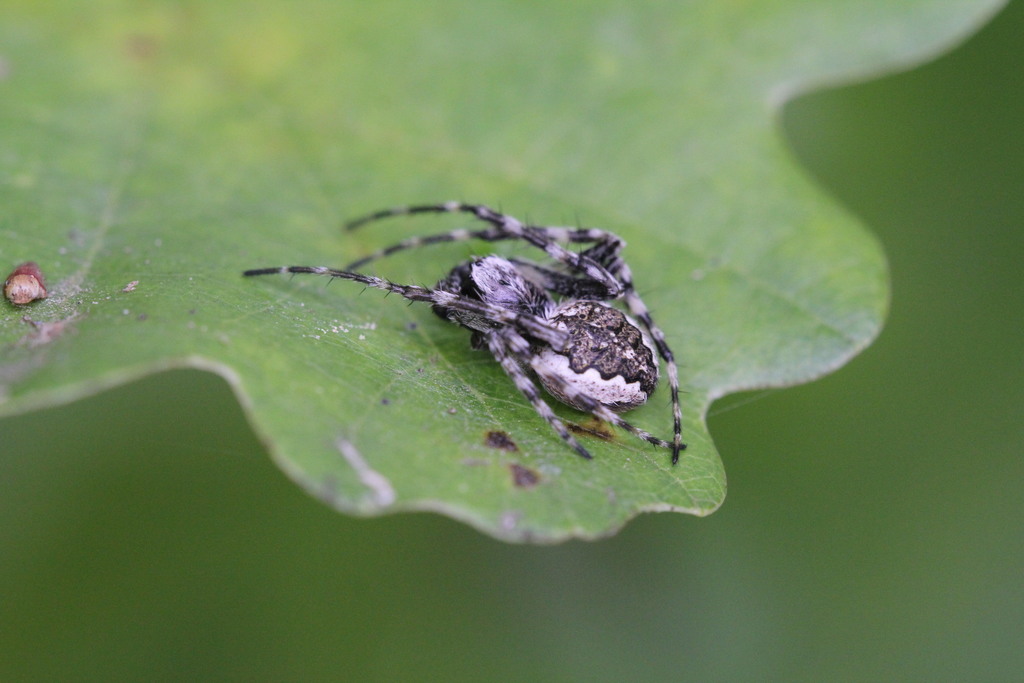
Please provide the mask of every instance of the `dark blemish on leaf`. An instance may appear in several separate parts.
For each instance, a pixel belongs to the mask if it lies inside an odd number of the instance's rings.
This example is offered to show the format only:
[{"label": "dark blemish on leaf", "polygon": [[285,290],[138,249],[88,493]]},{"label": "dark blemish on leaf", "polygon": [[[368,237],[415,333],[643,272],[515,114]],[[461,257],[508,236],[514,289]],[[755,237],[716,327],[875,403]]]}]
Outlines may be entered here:
[{"label": "dark blemish on leaf", "polygon": [[381,405],[385,406],[390,405],[391,402],[389,398],[383,397],[385,398],[381,398],[380,402],[380,406]]},{"label": "dark blemish on leaf", "polygon": [[406,324],[406,329],[410,331],[412,331],[416,330],[418,326],[416,322],[410,322]]},{"label": "dark blemish on leaf", "polygon": [[25,262],[15,268],[7,278],[3,289],[5,297],[15,305],[24,305],[36,300],[46,298],[48,295],[41,270],[35,262]]},{"label": "dark blemish on leaf", "polygon": [[579,424],[568,422],[566,425],[570,431],[576,434],[592,436],[607,441],[615,441],[615,435],[606,423],[595,417]]},{"label": "dark blemish on leaf", "polygon": [[515,452],[519,450],[516,444],[506,432],[497,430],[488,431],[485,437],[484,444],[488,447],[511,452]]},{"label": "dark blemish on leaf", "polygon": [[137,316],[137,320],[141,322],[145,321],[148,319],[148,315],[144,313],[142,313]]},{"label": "dark blemish on leaf", "polygon": [[537,471],[512,462],[509,466],[512,475],[513,483],[516,487],[523,488],[531,488],[537,485],[540,481],[540,476]]}]

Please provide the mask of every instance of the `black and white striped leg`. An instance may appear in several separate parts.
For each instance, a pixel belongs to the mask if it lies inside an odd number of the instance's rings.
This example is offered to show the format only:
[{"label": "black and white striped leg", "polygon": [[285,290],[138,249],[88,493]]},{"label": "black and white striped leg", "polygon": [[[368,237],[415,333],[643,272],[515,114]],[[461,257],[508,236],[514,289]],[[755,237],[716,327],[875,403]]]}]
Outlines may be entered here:
[{"label": "black and white striped leg", "polygon": [[[626,421],[609,408],[590,396],[575,394],[572,397],[573,404],[607,422],[613,424],[658,447],[665,448],[672,448],[673,444],[662,439],[656,437]],[[527,355],[522,361],[528,362],[538,375],[543,377],[546,383],[552,386],[560,387],[560,392],[566,394],[572,393],[560,377],[550,372],[546,365]]]},{"label": "black and white striped leg", "polygon": [[358,282],[370,287],[398,294],[412,301],[418,301],[479,316],[486,319],[522,330],[527,334],[545,342],[558,349],[564,348],[567,338],[567,333],[553,327],[542,318],[526,313],[520,313],[448,291],[395,283],[379,277],[320,266],[286,266],[246,270],[243,275],[256,276],[283,273],[300,274],[313,274]]},{"label": "black and white striped leg", "polygon": [[[493,226],[482,230],[458,229],[425,236],[414,236],[377,250],[344,266],[343,270],[351,271],[359,269],[369,263],[399,252],[418,248],[429,245],[476,240],[495,242],[506,240],[523,239],[522,235]],[[581,255],[603,265],[602,259],[606,253],[618,254],[624,243],[614,235],[597,229],[530,226],[528,230],[539,231],[552,242],[587,243],[601,241],[601,248],[598,252],[596,247],[584,251]],[[606,295],[608,289],[604,287],[601,291]]]},{"label": "black and white striped leg", "polygon": [[478,239],[484,241],[493,242],[515,238],[493,227],[483,230],[475,230],[459,229],[448,232],[425,236],[411,237],[369,254],[346,265],[343,269],[349,271],[358,269],[369,263],[402,251],[409,250],[429,245],[473,240]]},{"label": "black and white striped leg", "polygon": [[624,302],[631,315],[641,323],[649,334],[659,354],[665,362],[668,374],[673,414],[672,464],[677,464],[681,451],[687,447],[682,441],[682,413],[680,401],[679,373],[677,364],[663,332],[655,323],[647,307],[633,287],[631,272],[627,264],[615,254],[608,265],[609,269],[619,278],[625,289]]},{"label": "black and white striped leg", "polygon": [[530,403],[538,414],[546,420],[565,442],[584,458],[591,459],[591,454],[569,432],[565,425],[555,414],[541,395],[539,389],[522,368],[517,359],[528,355],[529,345],[521,336],[508,328],[500,328],[484,333],[485,342],[489,350],[521,393]]},{"label": "black and white striped leg", "polygon": [[518,270],[533,283],[547,291],[553,292],[562,296],[577,299],[585,299],[602,301],[606,300],[604,287],[588,278],[575,277],[566,273],[555,271],[524,259],[510,258],[508,260],[515,265]]},{"label": "black and white striped leg", "polygon": [[[503,329],[499,334],[505,346],[522,365],[530,367],[551,386],[559,386],[561,394],[569,394],[573,393],[565,385],[561,377],[552,373],[547,365],[538,362],[536,357],[532,354],[528,343],[521,336]],[[656,437],[636,427],[623,419],[607,407],[589,396],[575,394],[573,398],[573,403],[603,420],[620,427],[658,447],[670,448],[672,444]]]},{"label": "black and white striped leg", "polygon": [[[571,252],[561,245],[560,241],[582,243],[606,241],[619,243],[619,247],[606,249],[617,252],[621,247],[621,240],[610,233],[598,229],[551,227],[526,225],[513,217],[502,214],[485,206],[451,201],[438,204],[416,205],[386,209],[352,220],[345,225],[347,229],[356,229],[368,223],[395,216],[429,213],[468,213],[480,220],[491,224],[497,231],[453,231],[462,239],[478,238],[493,241],[509,239],[521,239],[542,250],[552,258],[561,262],[592,279],[605,288],[603,299],[615,299],[622,295],[622,284],[610,273],[606,267],[584,253]],[[385,249],[370,256],[369,260],[402,250],[426,244],[458,240],[445,238],[443,234],[431,237],[408,240],[406,246]],[[350,267],[356,267],[365,264],[367,260],[358,260]]]}]

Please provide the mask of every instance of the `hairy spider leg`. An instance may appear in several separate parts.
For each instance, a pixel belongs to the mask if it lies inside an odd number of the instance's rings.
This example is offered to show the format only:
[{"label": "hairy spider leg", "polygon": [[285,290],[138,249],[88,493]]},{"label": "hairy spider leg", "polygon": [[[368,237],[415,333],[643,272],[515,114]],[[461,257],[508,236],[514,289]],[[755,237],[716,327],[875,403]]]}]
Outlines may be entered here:
[{"label": "hairy spider leg", "polygon": [[588,278],[581,278],[548,268],[528,260],[516,258],[508,258],[525,277],[547,291],[553,292],[564,297],[579,299],[602,301],[606,300],[604,288]]},{"label": "hairy spider leg", "polygon": [[[505,368],[523,394],[566,440],[573,439],[559,419],[551,412],[550,408],[539,395],[534,384],[520,369],[519,364],[530,367],[540,376],[561,388],[562,393],[571,395],[585,411],[626,430],[638,437],[656,446],[663,448],[671,448],[672,444],[656,437],[628,422],[592,397],[570,391],[561,378],[535,362],[529,343],[513,330],[495,330],[494,335],[498,337],[498,343],[513,354],[520,363],[510,362],[514,369]],[[528,385],[533,396],[523,387]],[[543,409],[537,406],[538,402],[543,404]],[[572,447],[579,449],[573,440]],[[519,384],[521,375],[523,386]],[[554,424],[552,420],[557,421],[559,425]]]},{"label": "hairy spider leg", "polygon": [[475,315],[514,327],[558,349],[563,349],[569,337],[565,332],[553,327],[542,318],[526,313],[519,313],[475,299],[440,289],[433,289],[412,285],[402,285],[379,277],[321,266],[285,266],[246,270],[243,276],[256,276],[282,273],[323,275],[327,277],[355,281],[371,287],[395,293],[411,301],[419,301]]},{"label": "hairy spider leg", "polygon": [[401,251],[413,249],[432,244],[468,241],[475,239],[491,242],[515,239],[515,237],[492,227],[484,230],[475,230],[459,229],[448,232],[425,236],[416,236],[405,239],[367,255],[346,265],[343,270],[355,270],[369,263]]},{"label": "hairy spider leg", "polygon": [[664,359],[668,372],[673,415],[672,464],[676,464],[680,456],[680,452],[686,448],[686,444],[682,443],[682,413],[679,395],[679,376],[677,364],[663,332],[655,323],[646,305],[635,290],[630,269],[616,251],[605,255],[603,260],[609,271],[613,273],[623,285],[624,293],[623,299],[630,313],[644,326],[651,337],[660,355]]},{"label": "hairy spider leg", "polygon": [[529,344],[518,334],[507,328],[498,328],[483,333],[483,337],[488,349],[521,393],[529,402],[540,416],[544,418],[566,443],[585,459],[592,459],[591,455],[569,432],[562,420],[555,415],[550,406],[542,397],[536,385],[524,371],[517,360],[529,356]]},{"label": "hairy spider leg", "polygon": [[[377,250],[345,265],[343,269],[349,271],[360,269],[367,264],[398,252],[435,244],[468,241],[476,239],[489,242],[508,240],[523,239],[522,235],[512,233],[492,227],[482,230],[457,229],[448,232],[422,236],[414,236]],[[576,243],[587,243],[604,238],[608,233],[596,229],[584,228],[577,229],[557,227],[527,226],[526,230],[545,233],[550,239]],[[607,286],[588,277],[594,284],[594,297],[602,300],[610,298]],[[509,258],[510,261],[542,269],[529,261]],[[562,280],[582,281],[582,279],[563,274],[558,274]],[[561,289],[551,288],[554,292],[563,293]],[[590,250],[581,253],[588,258]],[[603,266],[596,258],[592,260]],[[617,240],[620,248],[622,244],[621,240]]]},{"label": "hairy spider leg", "polygon": [[[402,250],[428,244],[477,238],[491,241],[521,239],[542,250],[552,258],[563,263],[584,274],[606,288],[605,299],[618,299],[623,293],[621,283],[607,269],[584,252],[580,253],[571,251],[562,246],[558,241],[577,242],[598,242],[611,239],[622,245],[621,239],[605,231],[588,228],[550,227],[527,225],[513,217],[502,214],[482,205],[450,201],[438,204],[416,205],[384,209],[353,220],[345,224],[346,229],[352,230],[374,221],[396,216],[426,213],[467,213],[494,226],[495,230],[472,231],[464,230],[408,240],[408,246],[383,249],[370,256],[370,260]],[[446,239],[445,235],[454,235],[453,239]],[[362,265],[367,261],[361,260],[355,264]]]},{"label": "hairy spider leg", "polygon": [[553,385],[558,386],[560,391],[565,394],[570,394],[577,405],[584,410],[607,422],[615,425],[660,448],[672,448],[673,444],[656,437],[645,431],[633,425],[591,396],[570,391],[562,378],[552,373],[542,364],[538,363],[528,354],[519,359],[523,362],[529,364],[536,373]]},{"label": "hairy spider leg", "polygon": [[[425,213],[470,213],[477,219],[490,223],[504,232],[505,225],[510,222],[523,226],[520,221],[482,205],[477,205],[451,201],[435,204],[400,206],[382,210],[349,221],[344,224],[345,230],[354,230],[369,223],[392,217]],[[524,226],[540,230],[556,241],[585,243],[604,242],[619,242],[618,251],[624,244],[621,239],[613,233],[595,228],[552,226],[531,226]],[[510,235],[506,238],[514,238],[520,235]]]}]

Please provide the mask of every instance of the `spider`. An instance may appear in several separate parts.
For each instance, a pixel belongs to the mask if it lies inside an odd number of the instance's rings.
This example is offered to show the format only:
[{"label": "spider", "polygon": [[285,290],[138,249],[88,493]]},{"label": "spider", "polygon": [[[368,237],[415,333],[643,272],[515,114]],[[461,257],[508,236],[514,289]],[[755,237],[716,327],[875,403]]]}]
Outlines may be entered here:
[{"label": "spider", "polygon": [[[471,348],[488,350],[541,417],[581,456],[589,460],[592,456],[573,436],[539,393],[530,372],[551,395],[564,403],[624,429],[656,446],[672,450],[671,463],[677,464],[682,449],[678,370],[671,349],[633,286],[631,271],[619,254],[626,243],[614,233],[594,228],[574,228],[531,225],[482,205],[453,202],[387,208],[346,223],[347,230],[393,216],[433,213],[468,213],[488,226],[479,230],[457,229],[449,232],[405,239],[357,260],[340,269],[318,266],[286,266],[246,270],[245,277],[281,273],[306,273],[353,281],[431,305],[435,315],[471,330]],[[541,250],[555,262],[550,268],[525,260],[494,255],[475,258],[455,266],[434,288],[400,284],[356,270],[382,257],[428,245],[473,239],[486,241],[521,240]],[[672,442],[661,440],[627,422],[617,414],[644,404],[656,387],[659,377],[658,357],[667,365],[674,426]],[[578,253],[561,245],[572,243],[591,245]],[[609,305],[622,299],[631,316]]]}]

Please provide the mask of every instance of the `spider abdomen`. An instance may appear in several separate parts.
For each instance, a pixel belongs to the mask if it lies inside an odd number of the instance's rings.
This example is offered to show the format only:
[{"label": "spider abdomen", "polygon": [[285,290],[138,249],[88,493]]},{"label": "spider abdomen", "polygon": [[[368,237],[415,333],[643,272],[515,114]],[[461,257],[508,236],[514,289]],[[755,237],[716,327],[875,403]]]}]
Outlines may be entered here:
[{"label": "spider abdomen", "polygon": [[548,347],[539,348],[532,365],[546,390],[561,401],[580,410],[588,410],[587,399],[593,399],[616,411],[624,411],[645,403],[656,387],[658,380],[658,366],[653,345],[639,327],[621,311],[596,301],[580,300],[561,303],[549,319],[553,325],[569,333],[569,341],[561,352]]}]

